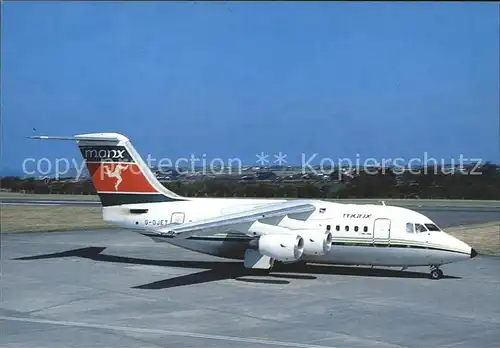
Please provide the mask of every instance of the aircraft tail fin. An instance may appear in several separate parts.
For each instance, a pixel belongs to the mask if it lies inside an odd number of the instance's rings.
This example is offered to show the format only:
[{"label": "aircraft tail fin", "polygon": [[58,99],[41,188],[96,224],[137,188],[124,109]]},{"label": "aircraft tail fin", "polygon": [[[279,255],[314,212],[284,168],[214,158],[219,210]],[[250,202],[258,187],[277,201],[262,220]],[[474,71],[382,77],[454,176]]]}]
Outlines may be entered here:
[{"label": "aircraft tail fin", "polygon": [[127,204],[162,202],[185,200],[185,199],[164,187],[158,180],[151,170],[138,153],[128,138],[118,133],[90,133],[66,137],[32,136],[31,139],[66,140],[75,140],[91,176],[91,180],[99,197],[103,207]]}]

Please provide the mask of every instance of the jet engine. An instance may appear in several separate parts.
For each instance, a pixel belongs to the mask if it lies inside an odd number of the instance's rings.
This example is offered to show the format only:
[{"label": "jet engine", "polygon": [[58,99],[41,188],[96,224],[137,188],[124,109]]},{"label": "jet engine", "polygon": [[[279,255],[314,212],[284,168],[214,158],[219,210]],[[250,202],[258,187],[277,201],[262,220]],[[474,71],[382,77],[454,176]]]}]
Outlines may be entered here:
[{"label": "jet engine", "polygon": [[297,231],[293,231],[300,234],[304,239],[304,255],[322,255],[327,253],[331,250],[332,242],[333,238],[331,232],[326,231],[304,230]]},{"label": "jet engine", "polygon": [[262,254],[278,261],[296,261],[303,255],[304,249],[304,240],[300,235],[296,234],[281,235],[279,234],[267,234],[269,235],[264,235],[250,242],[250,246],[258,251]]}]

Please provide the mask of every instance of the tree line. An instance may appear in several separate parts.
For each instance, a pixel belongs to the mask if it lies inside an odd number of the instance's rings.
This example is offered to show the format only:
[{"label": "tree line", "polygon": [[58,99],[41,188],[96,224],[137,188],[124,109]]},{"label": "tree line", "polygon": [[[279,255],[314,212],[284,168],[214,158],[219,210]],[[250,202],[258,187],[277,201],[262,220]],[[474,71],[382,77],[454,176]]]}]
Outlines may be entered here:
[{"label": "tree line", "polygon": [[[209,179],[201,180],[180,180],[161,182],[164,186],[178,194],[190,197],[248,197],[319,198],[411,198],[434,199],[467,199],[500,200],[500,176],[499,165],[487,164],[478,169],[475,173],[455,174],[436,173],[431,171],[418,174],[409,173],[397,174],[388,169],[375,174],[360,173],[352,178],[335,180],[336,173],[332,173],[332,179],[312,180],[297,180],[293,182],[277,181],[239,182],[228,180]],[[79,194],[94,195],[95,191],[93,184],[88,180],[74,181],[70,180],[62,181],[53,181],[30,179],[25,179],[18,177],[2,177],[0,181],[0,188],[8,191],[41,194]]]}]

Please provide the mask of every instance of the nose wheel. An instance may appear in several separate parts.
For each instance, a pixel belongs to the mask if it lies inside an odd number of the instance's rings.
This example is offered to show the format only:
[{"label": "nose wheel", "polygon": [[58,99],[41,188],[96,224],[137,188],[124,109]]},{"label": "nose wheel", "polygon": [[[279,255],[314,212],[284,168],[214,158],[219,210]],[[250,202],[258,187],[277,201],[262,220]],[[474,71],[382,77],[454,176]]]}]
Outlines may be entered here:
[{"label": "nose wheel", "polygon": [[435,280],[440,279],[443,277],[443,271],[436,266],[433,266],[431,269],[430,274],[430,278]]}]

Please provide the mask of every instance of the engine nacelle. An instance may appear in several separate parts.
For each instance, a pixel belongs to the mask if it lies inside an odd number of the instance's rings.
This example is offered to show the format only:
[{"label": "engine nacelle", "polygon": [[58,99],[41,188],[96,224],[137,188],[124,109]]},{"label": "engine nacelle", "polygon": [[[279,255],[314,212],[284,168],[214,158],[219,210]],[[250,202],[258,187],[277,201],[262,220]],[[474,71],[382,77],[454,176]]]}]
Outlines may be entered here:
[{"label": "engine nacelle", "polygon": [[331,249],[333,238],[332,234],[328,231],[306,230],[300,230],[294,231],[301,235],[304,240],[304,255],[323,255],[329,252]]},{"label": "engine nacelle", "polygon": [[269,235],[264,235],[255,240],[250,243],[251,247],[258,250],[262,254],[278,261],[296,261],[303,255],[304,249],[304,240],[300,235],[296,234],[280,235],[282,234],[267,234]]}]

